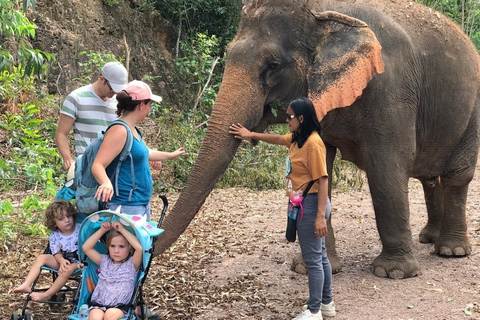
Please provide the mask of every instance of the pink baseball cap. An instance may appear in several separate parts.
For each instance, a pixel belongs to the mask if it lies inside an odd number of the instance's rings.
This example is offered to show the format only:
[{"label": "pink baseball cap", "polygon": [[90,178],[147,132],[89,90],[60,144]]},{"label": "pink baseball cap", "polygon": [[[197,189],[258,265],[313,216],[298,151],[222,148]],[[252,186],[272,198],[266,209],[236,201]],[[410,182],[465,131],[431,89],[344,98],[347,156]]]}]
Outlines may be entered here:
[{"label": "pink baseball cap", "polygon": [[145,83],[141,81],[136,80],[132,80],[127,86],[124,90],[125,91],[129,94],[133,101],[138,101],[145,100],[149,99],[156,102],[160,102],[162,101],[162,97],[153,94],[149,86]]}]

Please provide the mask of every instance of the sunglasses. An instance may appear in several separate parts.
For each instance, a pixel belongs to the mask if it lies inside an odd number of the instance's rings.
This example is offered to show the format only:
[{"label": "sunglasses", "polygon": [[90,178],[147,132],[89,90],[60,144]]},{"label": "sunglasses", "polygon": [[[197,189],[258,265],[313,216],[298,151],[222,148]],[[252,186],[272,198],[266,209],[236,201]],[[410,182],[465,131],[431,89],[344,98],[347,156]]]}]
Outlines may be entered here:
[{"label": "sunglasses", "polygon": [[296,117],[296,115],[294,114],[288,114],[287,112],[287,119],[285,120],[290,121]]},{"label": "sunglasses", "polygon": [[108,80],[106,79],[104,79],[104,83],[107,85],[110,90],[111,91],[115,92],[111,86]]}]

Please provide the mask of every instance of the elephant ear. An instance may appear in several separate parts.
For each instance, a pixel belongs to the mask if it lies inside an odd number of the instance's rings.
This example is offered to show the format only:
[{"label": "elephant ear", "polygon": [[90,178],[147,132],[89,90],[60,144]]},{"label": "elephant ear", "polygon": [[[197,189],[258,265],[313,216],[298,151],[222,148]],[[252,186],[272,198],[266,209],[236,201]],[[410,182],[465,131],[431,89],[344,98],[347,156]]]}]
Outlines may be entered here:
[{"label": "elephant ear", "polygon": [[326,11],[319,14],[313,13],[322,31],[322,39],[317,47],[317,54],[309,73],[308,78],[310,90],[310,98],[315,106],[319,119],[323,118],[327,112],[333,109],[352,105],[355,101],[360,96],[370,80],[377,74],[383,73],[384,65],[381,54],[381,46],[373,32],[366,23],[354,18],[335,12]]}]

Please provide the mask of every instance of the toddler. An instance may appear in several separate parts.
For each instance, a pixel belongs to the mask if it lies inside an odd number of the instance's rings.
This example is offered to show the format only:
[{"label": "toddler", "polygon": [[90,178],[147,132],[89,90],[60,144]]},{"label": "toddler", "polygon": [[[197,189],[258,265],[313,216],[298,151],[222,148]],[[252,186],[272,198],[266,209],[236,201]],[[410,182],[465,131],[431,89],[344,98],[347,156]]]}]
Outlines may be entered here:
[{"label": "toddler", "polygon": [[[49,204],[45,212],[45,226],[52,231],[49,241],[50,254],[42,254],[38,256],[31,268],[24,282],[13,290],[16,293],[30,293],[31,300],[40,301],[47,301],[61,289],[66,283],[75,270],[79,269],[78,250],[78,236],[80,225],[75,223],[76,214],[76,210],[73,204],[64,200],[57,200]],[[47,291],[43,292],[31,292],[31,286],[40,273],[42,265],[58,271],[58,277]]]}]

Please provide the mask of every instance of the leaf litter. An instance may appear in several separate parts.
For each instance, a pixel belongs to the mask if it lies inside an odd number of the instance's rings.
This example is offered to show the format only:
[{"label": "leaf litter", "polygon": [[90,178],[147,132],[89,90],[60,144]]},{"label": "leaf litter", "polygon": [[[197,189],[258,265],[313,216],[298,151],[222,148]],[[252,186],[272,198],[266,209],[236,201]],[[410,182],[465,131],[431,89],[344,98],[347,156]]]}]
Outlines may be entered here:
[{"label": "leaf litter", "polygon": [[[291,319],[299,313],[308,298],[307,276],[290,271],[292,258],[299,253],[298,243],[287,243],[284,235],[286,223],[286,202],[282,190],[253,191],[242,188],[215,189],[185,232],[166,252],[154,258],[144,288],[144,295],[150,309],[160,314],[163,319]],[[333,277],[334,296],[337,312],[335,320],[356,319],[480,319],[480,259],[478,254],[480,243],[479,194],[480,184],[476,176],[470,187],[467,211],[472,254],[464,258],[441,258],[433,254],[433,245],[418,243],[418,235],[427,218],[421,186],[413,180],[410,184],[411,222],[415,254],[422,268],[422,276],[400,280],[378,278],[371,273],[370,264],[381,250],[368,188],[333,195],[333,225],[337,242],[337,250],[342,260],[343,270]],[[26,294],[13,294],[12,289],[23,280],[37,255],[43,252],[47,238],[20,236],[12,250],[1,249],[0,268],[1,278],[0,319],[8,319],[12,312],[21,308]],[[53,310],[48,305],[30,302],[29,308],[36,319],[66,319],[70,309]],[[170,209],[174,204],[179,194],[169,194]],[[153,209],[161,204],[154,198]],[[48,276],[42,283],[51,284]]]}]

